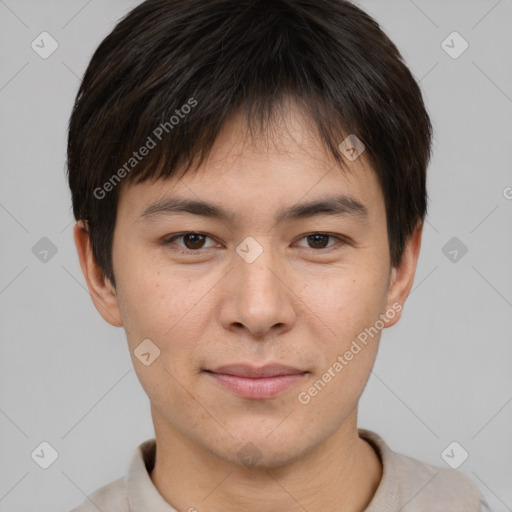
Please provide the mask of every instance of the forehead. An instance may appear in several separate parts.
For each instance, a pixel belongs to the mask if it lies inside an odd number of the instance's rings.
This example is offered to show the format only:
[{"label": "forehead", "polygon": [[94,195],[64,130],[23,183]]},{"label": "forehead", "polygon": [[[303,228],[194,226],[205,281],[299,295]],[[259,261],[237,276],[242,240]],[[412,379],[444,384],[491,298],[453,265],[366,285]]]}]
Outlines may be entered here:
[{"label": "forehead", "polygon": [[[263,216],[271,211],[274,218],[283,220],[295,204],[295,218],[300,217],[300,205],[323,199],[355,213],[383,209],[383,198],[375,173],[365,158],[364,151],[354,162],[345,157],[344,169],[337,163],[321,141],[313,127],[313,123],[292,104],[275,115],[267,132],[251,132],[243,116],[235,116],[223,127],[207,159],[202,165],[180,177],[173,177],[122,186],[117,213],[122,215],[127,214],[134,220],[144,217],[149,217],[148,212],[156,209],[171,198],[175,198],[173,209],[177,212],[176,203],[185,199],[196,202],[205,211],[205,202],[212,206],[224,204],[230,206],[210,213],[212,217],[225,215],[224,220],[233,221],[235,215]],[[340,134],[340,143],[345,139]],[[288,205],[286,211],[282,205]]]}]

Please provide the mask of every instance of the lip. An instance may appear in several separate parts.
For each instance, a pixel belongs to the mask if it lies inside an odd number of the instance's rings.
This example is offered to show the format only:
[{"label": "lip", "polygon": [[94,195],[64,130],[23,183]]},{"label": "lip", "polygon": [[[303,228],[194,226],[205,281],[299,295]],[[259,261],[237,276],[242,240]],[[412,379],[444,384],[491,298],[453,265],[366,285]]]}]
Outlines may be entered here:
[{"label": "lip", "polygon": [[253,399],[262,399],[274,397],[300,382],[308,372],[295,368],[278,364],[271,364],[260,367],[242,364],[220,366],[214,370],[205,370],[206,374],[208,375],[221,385],[242,397]]},{"label": "lip", "polygon": [[248,364],[233,364],[221,366],[208,371],[218,374],[222,374],[235,376],[239,377],[254,378],[272,377],[305,373],[306,371],[284,365],[274,363],[258,367]]}]

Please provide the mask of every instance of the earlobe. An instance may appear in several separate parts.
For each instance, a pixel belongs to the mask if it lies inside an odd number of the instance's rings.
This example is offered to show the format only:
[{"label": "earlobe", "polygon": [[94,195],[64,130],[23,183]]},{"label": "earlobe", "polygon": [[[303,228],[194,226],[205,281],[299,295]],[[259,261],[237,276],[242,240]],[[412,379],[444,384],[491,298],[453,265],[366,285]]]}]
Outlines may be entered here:
[{"label": "earlobe", "polygon": [[389,327],[395,324],[399,320],[403,306],[412,288],[414,280],[421,245],[421,241],[423,222],[419,222],[413,233],[407,242],[404,251],[402,255],[402,259],[398,267],[393,267],[391,273],[387,304],[388,309],[397,309],[396,305],[400,304],[400,309],[398,314],[394,315],[392,319],[388,321],[386,326]]},{"label": "earlobe", "polygon": [[90,295],[94,305],[105,321],[116,327],[121,327],[123,324],[121,317],[116,291],[109,280],[104,276],[102,271],[95,259],[92,250],[87,222],[80,219],[75,225],[74,230],[74,239],[78,254],[80,265],[89,290]]}]

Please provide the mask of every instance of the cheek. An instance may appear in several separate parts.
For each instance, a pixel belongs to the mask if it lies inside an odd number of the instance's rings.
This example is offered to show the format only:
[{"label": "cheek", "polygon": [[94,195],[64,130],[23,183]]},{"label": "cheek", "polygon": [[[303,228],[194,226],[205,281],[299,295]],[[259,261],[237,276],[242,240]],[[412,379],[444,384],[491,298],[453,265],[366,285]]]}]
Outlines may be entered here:
[{"label": "cheek", "polygon": [[329,335],[325,338],[327,345],[331,344],[333,339],[339,340],[335,343],[337,348],[347,343],[364,329],[374,324],[386,307],[387,292],[387,270],[381,265],[376,264],[357,267],[334,272],[320,279],[316,278],[304,288],[301,299],[315,314],[320,324]]},{"label": "cheek", "polygon": [[[185,406],[189,397],[183,388],[190,376],[186,373],[190,370],[190,355],[194,350],[194,342],[201,338],[194,332],[200,327],[196,320],[201,306],[193,307],[198,301],[195,295],[191,296],[184,291],[188,285],[178,278],[170,280],[165,272],[147,266],[124,276],[123,285],[120,295],[122,306],[122,316],[125,324],[126,336],[134,368],[141,385],[157,409],[169,408],[178,410]],[[148,352],[150,356],[145,361],[141,355]],[[144,352],[139,348],[144,346]],[[181,290],[178,294],[174,290]]]},{"label": "cheek", "polygon": [[316,342],[315,350],[319,357],[319,363],[315,373],[307,384],[302,388],[297,400],[310,414],[318,412],[326,428],[336,429],[340,422],[355,408],[367,382],[375,361],[382,329],[374,328],[380,314],[384,312],[386,283],[377,273],[362,272],[345,278],[331,279],[326,283],[317,280],[304,290],[305,303],[314,305],[316,332],[314,336]]},{"label": "cheek", "polygon": [[214,283],[204,279],[195,280],[177,270],[170,271],[169,267],[163,268],[138,265],[139,271],[125,274],[121,292],[122,314],[129,346],[132,353],[143,340],[148,338],[153,341],[160,351],[158,362],[170,372],[185,379],[185,370],[195,363],[190,361],[191,355],[195,353],[197,346],[203,338],[202,334],[206,329],[212,313],[208,311],[209,304],[205,296]]},{"label": "cheek", "polygon": [[119,274],[117,280],[121,287],[120,291],[123,319],[135,328],[145,329],[159,321],[165,309],[168,313],[174,311],[173,307],[177,299],[176,295],[173,290],[179,289],[179,286],[174,286],[165,275],[165,272],[151,261],[151,255],[127,243],[124,254],[117,254],[116,267],[116,275]]}]

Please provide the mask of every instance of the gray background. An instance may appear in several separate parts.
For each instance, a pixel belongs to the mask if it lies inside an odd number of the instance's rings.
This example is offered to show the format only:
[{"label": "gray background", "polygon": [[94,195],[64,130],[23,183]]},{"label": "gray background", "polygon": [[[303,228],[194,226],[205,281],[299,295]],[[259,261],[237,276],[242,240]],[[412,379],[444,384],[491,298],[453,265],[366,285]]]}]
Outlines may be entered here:
[{"label": "gray background", "polygon": [[[359,4],[373,15],[397,45],[422,87],[435,128],[434,158],[428,176],[430,208],[414,287],[398,325],[384,331],[376,365],[361,401],[359,426],[377,431],[393,449],[438,466],[447,466],[440,453],[455,440],[470,454],[459,468],[479,486],[495,512],[512,510],[512,268],[512,159],[512,2],[508,0],[455,1],[437,0],[364,1]],[[0,511],[69,511],[97,488],[124,475],[136,445],[154,435],[146,397],[132,368],[123,330],[106,324],[93,307],[80,269],[72,236],[73,222],[65,173],[66,128],[79,81],[94,50],[119,18],[140,2],[121,0],[0,0],[0,139],[1,143],[0,210],[1,242],[0,305],[1,346],[0,363]],[[60,455],[48,469],[42,469],[30,456],[43,440],[49,442]],[[43,30],[49,32],[60,46],[45,60],[30,47]],[[440,44],[455,30],[470,44],[459,58],[450,57]],[[50,239],[58,252],[42,253],[49,243],[43,237]],[[461,48],[460,41],[447,40],[453,52]],[[443,249],[452,236],[459,239]]]}]

